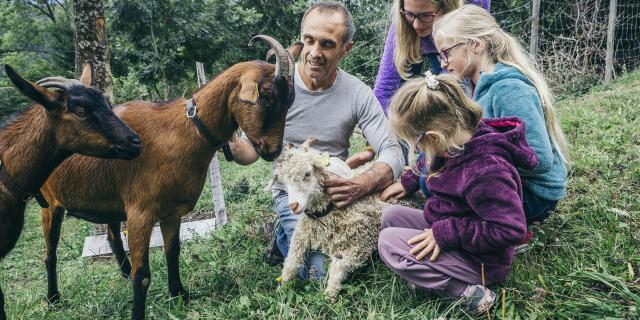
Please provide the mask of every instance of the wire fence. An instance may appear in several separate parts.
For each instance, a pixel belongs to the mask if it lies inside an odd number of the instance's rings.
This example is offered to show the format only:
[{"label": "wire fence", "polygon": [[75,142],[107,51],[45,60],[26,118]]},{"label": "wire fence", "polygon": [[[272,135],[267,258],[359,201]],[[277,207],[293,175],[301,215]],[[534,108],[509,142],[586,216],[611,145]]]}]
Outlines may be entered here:
[{"label": "wire fence", "polygon": [[[618,1],[615,5],[616,11],[613,30],[609,30],[610,14],[610,2],[603,0],[540,0],[540,8],[536,59],[541,69],[556,93],[585,91],[595,84],[607,79],[605,72],[608,64],[614,77],[622,73],[636,69],[640,64],[640,2]],[[531,51],[531,41],[534,6],[534,0],[493,0],[492,5],[492,13],[506,31],[520,39],[523,45]],[[609,47],[612,52],[610,61],[607,60],[607,39],[609,31],[613,31],[612,43]]]},{"label": "wire fence", "polygon": [[[610,0],[540,0],[540,5],[536,60],[556,94],[582,92],[587,90],[593,85],[604,81],[607,59],[607,37],[610,8]],[[361,77],[365,83],[373,86],[389,23],[389,0],[382,4],[378,1],[368,1],[369,11],[360,21],[356,21],[357,29],[355,48],[342,66],[346,70]],[[640,1],[617,0],[616,13],[611,69],[614,77],[637,68],[640,64]],[[534,0],[493,0],[491,4],[491,12],[504,30],[518,38],[524,47],[531,52],[531,46]],[[358,19],[361,14],[353,16]]]}]

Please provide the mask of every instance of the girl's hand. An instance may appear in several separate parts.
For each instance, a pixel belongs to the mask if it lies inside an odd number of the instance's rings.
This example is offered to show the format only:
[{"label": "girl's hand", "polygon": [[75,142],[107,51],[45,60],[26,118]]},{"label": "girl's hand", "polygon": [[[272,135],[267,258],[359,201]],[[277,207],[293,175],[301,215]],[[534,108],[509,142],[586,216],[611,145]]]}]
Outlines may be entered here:
[{"label": "girl's hand", "polygon": [[411,255],[416,255],[419,251],[419,253],[416,257],[417,260],[422,260],[429,252],[433,252],[431,256],[430,261],[435,261],[439,255],[440,249],[434,238],[432,229],[425,229],[425,232],[415,237],[411,238],[408,242],[409,246],[413,244],[418,243],[415,247],[410,250]]},{"label": "girl's hand", "polygon": [[405,190],[400,181],[399,181],[392,184],[385,189],[379,196],[382,201],[386,201],[390,198],[393,198],[394,200],[398,200],[403,198],[407,196],[406,190]]}]

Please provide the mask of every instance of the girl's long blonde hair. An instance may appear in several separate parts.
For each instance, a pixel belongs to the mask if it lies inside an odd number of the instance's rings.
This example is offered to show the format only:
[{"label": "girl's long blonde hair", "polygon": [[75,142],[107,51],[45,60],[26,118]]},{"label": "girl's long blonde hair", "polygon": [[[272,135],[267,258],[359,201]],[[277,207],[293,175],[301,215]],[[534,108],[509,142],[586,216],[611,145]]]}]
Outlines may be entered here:
[{"label": "girl's long blonde hair", "polygon": [[430,143],[424,142],[425,152],[430,156],[442,155],[446,152],[453,155],[463,148],[457,142],[462,140],[460,136],[472,134],[476,129],[482,117],[482,109],[464,93],[459,82],[450,75],[440,75],[435,77],[439,84],[436,90],[428,87],[423,77],[407,81],[396,93],[390,103],[389,121],[391,129],[397,137],[406,142],[409,147],[409,154],[412,158],[415,154],[415,138],[424,133],[437,135],[439,139]]},{"label": "girl's long blonde hair", "polygon": [[553,144],[558,150],[564,163],[569,165],[569,159],[568,146],[553,105],[553,94],[542,74],[538,69],[535,62],[526,52],[518,41],[500,28],[494,17],[483,9],[473,5],[465,5],[460,8],[442,16],[435,22],[432,33],[437,42],[447,39],[462,43],[484,43],[486,53],[493,62],[500,62],[518,69],[532,82],[540,98],[545,119],[547,131]]},{"label": "girl's long blonde hair", "polygon": [[[406,80],[415,75],[409,74],[409,69],[412,64],[421,63],[423,59],[421,54],[419,37],[413,28],[412,24],[408,23],[400,12],[404,7],[404,0],[396,0],[392,9],[396,25],[396,33],[394,57],[394,65],[399,75]],[[433,4],[437,6],[443,14],[447,13],[462,6],[463,0],[428,0]]]}]

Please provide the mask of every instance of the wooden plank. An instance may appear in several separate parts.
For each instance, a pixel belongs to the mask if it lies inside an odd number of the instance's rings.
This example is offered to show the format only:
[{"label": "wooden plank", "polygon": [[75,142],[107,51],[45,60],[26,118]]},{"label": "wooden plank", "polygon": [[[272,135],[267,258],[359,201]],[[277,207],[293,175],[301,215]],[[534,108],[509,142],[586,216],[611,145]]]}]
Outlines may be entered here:
[{"label": "wooden plank", "polygon": [[[180,241],[183,242],[191,239],[196,236],[205,236],[213,230],[215,229],[215,219],[202,220],[182,223],[180,231]],[[110,255],[112,252],[108,242],[106,234],[87,237],[86,236],[82,253],[82,257],[89,257]],[[159,225],[155,226],[152,231],[150,245],[150,247],[163,247],[163,240]],[[125,251],[129,251],[128,244],[128,236],[126,232],[121,232],[121,235]]]},{"label": "wooden plank", "polygon": [[[227,216],[226,207],[224,199],[224,192],[223,188],[219,161],[216,153],[214,156],[209,166],[209,175],[211,183],[212,193],[212,200],[214,207],[214,211],[216,224],[216,228],[222,228],[227,222]],[[196,62],[197,78],[200,87],[206,83],[207,79],[204,70],[203,64],[200,62]]]}]

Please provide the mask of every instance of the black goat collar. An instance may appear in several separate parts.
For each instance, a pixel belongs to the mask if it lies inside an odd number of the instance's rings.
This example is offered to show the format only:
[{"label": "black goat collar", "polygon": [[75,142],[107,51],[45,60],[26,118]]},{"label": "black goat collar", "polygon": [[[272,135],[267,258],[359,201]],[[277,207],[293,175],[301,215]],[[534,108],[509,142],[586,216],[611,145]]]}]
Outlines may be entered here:
[{"label": "black goat collar", "polygon": [[48,203],[39,190],[35,192],[31,193],[25,191],[16,185],[8,175],[0,159],[0,180],[10,192],[19,197],[22,201],[26,203],[29,199],[35,198],[40,206],[43,208],[48,208],[49,204]]},{"label": "black goat collar", "polygon": [[210,131],[202,121],[197,115],[197,108],[194,101],[192,97],[191,99],[187,100],[186,109],[186,113],[187,117],[191,119],[201,135],[205,137],[209,144],[213,146],[215,151],[222,148],[227,161],[233,161],[234,159],[227,142],[224,142],[216,144],[216,140]]},{"label": "black goat collar", "polygon": [[314,220],[318,220],[323,217],[327,216],[334,208],[334,205],[331,201],[328,206],[325,208],[321,210],[311,212],[309,211],[305,211],[305,214],[310,218]]}]

